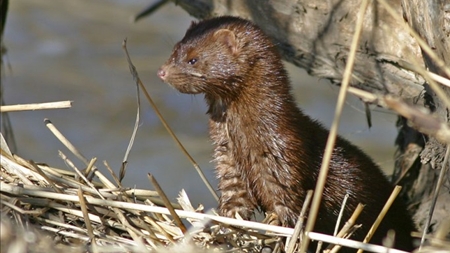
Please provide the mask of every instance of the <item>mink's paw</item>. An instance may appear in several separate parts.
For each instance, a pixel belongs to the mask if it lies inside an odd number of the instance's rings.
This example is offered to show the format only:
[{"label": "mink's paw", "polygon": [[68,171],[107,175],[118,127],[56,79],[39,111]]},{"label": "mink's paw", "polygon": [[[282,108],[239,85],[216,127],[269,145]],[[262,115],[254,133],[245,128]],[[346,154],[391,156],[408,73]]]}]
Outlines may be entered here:
[{"label": "mink's paw", "polygon": [[280,226],[281,224],[279,218],[277,214],[273,212],[269,212],[265,214],[267,215],[266,216],[263,220],[262,223],[268,224],[271,225]]},{"label": "mink's paw", "polygon": [[253,210],[250,209],[244,206],[234,206],[226,205],[222,205],[220,206],[219,207],[219,215],[222,216],[232,218],[240,219],[249,220],[253,214]]}]

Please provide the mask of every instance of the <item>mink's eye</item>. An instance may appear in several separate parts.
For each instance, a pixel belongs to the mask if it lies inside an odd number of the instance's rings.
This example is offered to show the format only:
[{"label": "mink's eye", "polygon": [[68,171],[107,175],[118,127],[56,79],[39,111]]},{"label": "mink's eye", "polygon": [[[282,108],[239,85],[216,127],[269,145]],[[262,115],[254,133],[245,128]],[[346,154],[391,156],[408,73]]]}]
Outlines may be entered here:
[{"label": "mink's eye", "polygon": [[193,58],[189,60],[188,63],[188,64],[193,65],[197,62],[198,59],[197,58]]}]

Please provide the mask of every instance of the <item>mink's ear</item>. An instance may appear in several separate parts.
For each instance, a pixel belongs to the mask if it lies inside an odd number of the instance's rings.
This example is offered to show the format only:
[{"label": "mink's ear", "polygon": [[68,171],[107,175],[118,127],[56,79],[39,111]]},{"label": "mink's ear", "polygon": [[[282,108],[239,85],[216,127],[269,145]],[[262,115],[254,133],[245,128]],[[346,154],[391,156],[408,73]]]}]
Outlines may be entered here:
[{"label": "mink's ear", "polygon": [[194,27],[195,29],[195,27],[198,23],[199,22],[191,21],[191,23],[188,29],[186,31],[185,36],[186,38],[187,34],[191,32]]},{"label": "mink's ear", "polygon": [[221,29],[213,33],[212,37],[218,42],[223,44],[229,49],[232,54],[237,54],[238,50],[238,47],[236,38],[235,34],[231,30],[225,29]]},{"label": "mink's ear", "polygon": [[196,24],[197,26],[197,22],[195,21],[191,21],[190,27],[187,29],[190,29],[194,27]]}]

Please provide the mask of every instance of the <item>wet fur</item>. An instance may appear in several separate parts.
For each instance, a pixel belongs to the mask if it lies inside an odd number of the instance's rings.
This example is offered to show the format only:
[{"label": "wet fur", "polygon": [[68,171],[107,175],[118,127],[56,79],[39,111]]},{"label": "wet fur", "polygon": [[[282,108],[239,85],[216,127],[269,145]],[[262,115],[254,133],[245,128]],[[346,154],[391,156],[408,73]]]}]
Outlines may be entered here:
[{"label": "wet fur", "polygon": [[[181,92],[192,94],[204,93],[208,105],[210,136],[215,146],[214,157],[221,195],[219,209],[221,215],[231,217],[238,213],[246,219],[250,219],[256,207],[277,214],[280,224],[291,227],[295,224],[307,191],[315,187],[328,132],[322,125],[305,115],[296,105],[290,90],[290,83],[278,52],[268,37],[257,27],[248,21],[233,17],[221,17],[192,24],[185,36],[175,47],[171,57],[161,68],[158,73],[161,78]],[[314,230],[331,234],[344,196],[348,191],[350,195],[342,221],[346,221],[359,203],[365,204],[364,210],[357,222],[364,225],[353,235],[352,239],[362,240],[388,198],[393,188],[375,163],[358,148],[342,138],[338,137],[331,160],[330,167],[317,222]],[[396,230],[396,247],[405,250],[412,250],[410,232],[415,228],[402,200],[397,200],[394,204],[371,241],[380,244],[388,229],[392,228]]]}]

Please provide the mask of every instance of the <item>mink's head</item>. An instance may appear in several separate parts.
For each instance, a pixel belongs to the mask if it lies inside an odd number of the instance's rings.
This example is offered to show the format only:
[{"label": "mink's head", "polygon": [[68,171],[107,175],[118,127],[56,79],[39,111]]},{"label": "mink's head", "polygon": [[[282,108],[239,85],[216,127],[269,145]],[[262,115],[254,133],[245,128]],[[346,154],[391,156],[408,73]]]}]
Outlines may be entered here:
[{"label": "mink's head", "polygon": [[[211,98],[224,100],[236,97],[254,75],[254,71],[263,71],[260,65],[265,63],[263,59],[274,53],[277,60],[279,57],[273,45],[260,29],[247,20],[234,17],[219,17],[192,24],[181,41],[176,44],[171,56],[158,72],[158,76],[164,81],[183,93],[195,94],[202,93]],[[270,63],[273,64],[273,56],[272,57]]]}]

